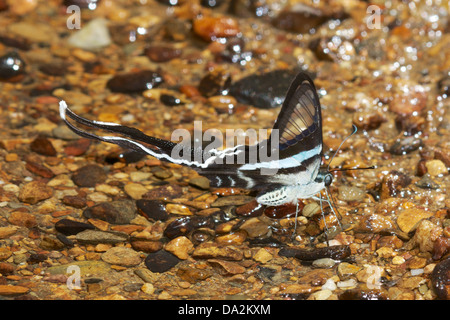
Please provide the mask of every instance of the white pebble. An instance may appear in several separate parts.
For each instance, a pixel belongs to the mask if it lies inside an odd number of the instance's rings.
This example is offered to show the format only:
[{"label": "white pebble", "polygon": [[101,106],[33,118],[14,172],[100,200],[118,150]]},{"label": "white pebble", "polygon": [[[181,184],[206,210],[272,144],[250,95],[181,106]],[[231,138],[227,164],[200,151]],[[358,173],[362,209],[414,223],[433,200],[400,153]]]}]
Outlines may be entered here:
[{"label": "white pebble", "polygon": [[88,23],[84,26],[78,31],[73,34],[69,37],[68,42],[72,46],[87,50],[91,50],[96,49],[107,46],[111,43],[111,39],[109,33],[106,20],[101,18],[97,18]]},{"label": "white pebble", "polygon": [[424,273],[424,269],[422,268],[418,268],[420,269],[412,269],[410,270],[411,274],[411,276],[416,276],[421,274]]},{"label": "white pebble", "polygon": [[355,279],[349,279],[347,280],[338,282],[337,285],[337,287],[342,288],[347,288],[356,286],[357,283]]},{"label": "white pebble", "polygon": [[336,289],[337,287],[333,279],[329,278],[321,288],[323,290],[328,290],[332,291]]}]

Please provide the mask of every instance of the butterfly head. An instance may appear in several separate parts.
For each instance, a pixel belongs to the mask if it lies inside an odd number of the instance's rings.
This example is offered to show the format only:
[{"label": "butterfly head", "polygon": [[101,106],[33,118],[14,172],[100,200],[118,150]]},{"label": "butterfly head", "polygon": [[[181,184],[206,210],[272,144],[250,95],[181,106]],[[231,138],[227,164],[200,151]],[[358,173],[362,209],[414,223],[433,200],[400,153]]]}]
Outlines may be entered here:
[{"label": "butterfly head", "polygon": [[316,183],[321,183],[326,187],[330,186],[333,181],[333,175],[325,168],[320,168],[319,171],[315,180]]}]

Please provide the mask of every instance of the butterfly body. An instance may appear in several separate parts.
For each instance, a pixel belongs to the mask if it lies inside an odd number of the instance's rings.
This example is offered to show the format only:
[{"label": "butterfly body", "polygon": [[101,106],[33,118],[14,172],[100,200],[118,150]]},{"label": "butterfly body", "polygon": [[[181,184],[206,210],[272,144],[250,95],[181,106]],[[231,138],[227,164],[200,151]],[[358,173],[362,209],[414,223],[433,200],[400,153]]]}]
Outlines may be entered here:
[{"label": "butterfly body", "polygon": [[[332,183],[332,176],[327,169],[321,168],[322,156],[322,122],[320,102],[313,81],[304,73],[299,73],[289,88],[278,117],[275,123],[269,138],[253,146],[241,145],[223,150],[213,149],[207,151],[197,148],[184,148],[179,144],[146,135],[137,129],[110,123],[88,120],[77,115],[68,108],[63,100],[60,104],[60,113],[62,118],[71,129],[82,136],[116,144],[120,146],[149,154],[159,159],[188,166],[209,179],[212,187],[231,187],[251,189],[260,191],[256,198],[259,204],[271,206],[276,206],[288,203],[297,203],[298,199],[312,198]],[[66,119],[66,114],[77,123],[123,135],[126,137],[108,136],[100,136],[78,129]],[[260,157],[264,152],[277,155],[276,159]],[[175,156],[180,149],[184,149],[182,157]]]}]

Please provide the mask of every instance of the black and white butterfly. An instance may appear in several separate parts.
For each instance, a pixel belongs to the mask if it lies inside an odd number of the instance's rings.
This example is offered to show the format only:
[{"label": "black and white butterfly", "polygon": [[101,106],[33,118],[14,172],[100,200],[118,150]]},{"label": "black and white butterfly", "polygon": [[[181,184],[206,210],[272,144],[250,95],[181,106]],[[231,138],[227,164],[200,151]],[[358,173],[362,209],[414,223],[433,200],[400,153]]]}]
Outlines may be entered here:
[{"label": "black and white butterfly", "polygon": [[[278,117],[268,139],[251,146],[241,145],[223,150],[213,149],[207,151],[202,148],[186,148],[177,143],[149,136],[137,129],[113,123],[89,120],[79,116],[70,110],[64,101],[60,101],[60,116],[72,130],[81,136],[102,141],[116,144],[122,147],[146,153],[161,160],[188,166],[209,179],[212,187],[232,187],[249,189],[259,191],[256,200],[260,205],[275,206],[289,203],[298,204],[298,199],[310,198],[327,202],[332,208],[326,188],[333,182],[333,176],[328,169],[321,167],[323,148],[321,104],[314,83],[308,75],[301,71],[290,85]],[[123,135],[121,136],[99,136],[76,127],[67,120],[66,115],[79,124]],[[261,151],[277,153],[277,159],[265,159],[252,157],[251,154],[265,154]],[[262,169],[276,169],[273,174],[261,174]],[[183,156],[174,156],[176,149],[183,150]],[[323,198],[319,195],[323,189],[327,194],[327,198]],[[239,156],[245,161],[236,161]]]}]

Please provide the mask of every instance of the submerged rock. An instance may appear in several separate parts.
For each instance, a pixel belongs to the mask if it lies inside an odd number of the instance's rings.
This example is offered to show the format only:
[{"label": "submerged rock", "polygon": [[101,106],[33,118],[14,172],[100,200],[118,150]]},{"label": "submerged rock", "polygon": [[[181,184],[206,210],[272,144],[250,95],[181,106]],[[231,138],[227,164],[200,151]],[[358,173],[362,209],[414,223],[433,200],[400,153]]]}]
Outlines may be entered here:
[{"label": "submerged rock", "polygon": [[163,77],[159,73],[149,70],[144,70],[140,71],[116,75],[107,82],[107,88],[113,92],[129,93],[140,92],[157,87],[158,86],[163,83]]},{"label": "submerged rock", "polygon": [[24,61],[18,53],[14,52],[10,52],[0,57],[0,80],[10,80],[17,76],[24,74],[26,65]]},{"label": "submerged rock", "polygon": [[105,19],[98,18],[91,21],[85,25],[78,31],[72,35],[68,39],[68,43],[72,46],[83,49],[88,50],[94,50],[102,48],[107,46],[111,44],[111,40],[108,29],[107,22]]}]

